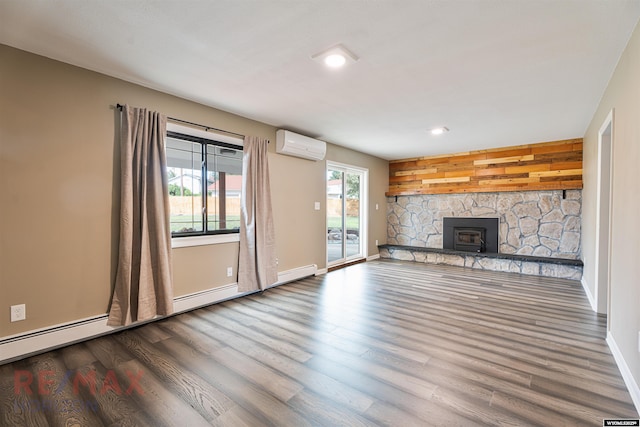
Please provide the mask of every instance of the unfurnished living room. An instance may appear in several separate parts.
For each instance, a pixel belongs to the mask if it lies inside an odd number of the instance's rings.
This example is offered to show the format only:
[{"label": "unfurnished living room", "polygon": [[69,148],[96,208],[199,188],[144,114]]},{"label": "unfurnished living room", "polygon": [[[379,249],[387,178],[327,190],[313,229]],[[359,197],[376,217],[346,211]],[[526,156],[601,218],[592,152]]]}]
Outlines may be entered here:
[{"label": "unfurnished living room", "polygon": [[154,1],[0,0],[0,426],[573,426],[640,425],[640,225],[640,179],[640,0],[266,0]]}]

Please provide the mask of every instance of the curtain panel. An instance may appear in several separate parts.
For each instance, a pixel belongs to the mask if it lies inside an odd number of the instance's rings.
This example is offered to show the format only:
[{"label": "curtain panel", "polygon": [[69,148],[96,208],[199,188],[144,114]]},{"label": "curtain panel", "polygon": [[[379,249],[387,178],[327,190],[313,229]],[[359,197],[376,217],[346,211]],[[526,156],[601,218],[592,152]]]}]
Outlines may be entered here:
[{"label": "curtain panel", "polygon": [[238,291],[245,292],[265,289],[277,281],[277,270],[275,246],[275,235],[272,210],[268,161],[268,140],[255,137],[245,137],[243,152],[243,166],[240,241],[238,276]]},{"label": "curtain panel", "polygon": [[121,116],[120,154],[121,158],[120,233],[118,263],[115,285],[109,313],[108,325],[121,326],[160,315],[167,315],[173,313],[173,287],[172,278],[170,218],[165,150],[166,116],[140,108],[134,108],[124,105]]}]

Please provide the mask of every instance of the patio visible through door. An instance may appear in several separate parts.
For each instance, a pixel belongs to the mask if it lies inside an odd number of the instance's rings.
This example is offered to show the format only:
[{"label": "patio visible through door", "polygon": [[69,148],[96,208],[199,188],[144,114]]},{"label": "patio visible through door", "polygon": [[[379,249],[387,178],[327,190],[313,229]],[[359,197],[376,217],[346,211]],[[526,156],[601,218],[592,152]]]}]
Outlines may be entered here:
[{"label": "patio visible through door", "polygon": [[363,257],[364,226],[363,205],[363,197],[365,185],[366,171],[338,164],[328,164],[327,169],[327,263],[328,267],[340,264]]}]

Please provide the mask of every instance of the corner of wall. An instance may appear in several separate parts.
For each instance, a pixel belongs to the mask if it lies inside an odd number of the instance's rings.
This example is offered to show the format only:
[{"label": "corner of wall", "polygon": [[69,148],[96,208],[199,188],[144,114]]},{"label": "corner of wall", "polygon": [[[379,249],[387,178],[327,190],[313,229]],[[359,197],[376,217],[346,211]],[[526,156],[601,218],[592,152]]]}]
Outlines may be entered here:
[{"label": "corner of wall", "polygon": [[597,306],[596,301],[593,295],[592,294],[587,281],[584,275],[581,279],[581,283],[591,307],[594,312],[597,312]]},{"label": "corner of wall", "polygon": [[616,342],[613,336],[608,331],[606,340],[613,355],[625,383],[630,394],[637,411],[640,412],[640,389]]}]

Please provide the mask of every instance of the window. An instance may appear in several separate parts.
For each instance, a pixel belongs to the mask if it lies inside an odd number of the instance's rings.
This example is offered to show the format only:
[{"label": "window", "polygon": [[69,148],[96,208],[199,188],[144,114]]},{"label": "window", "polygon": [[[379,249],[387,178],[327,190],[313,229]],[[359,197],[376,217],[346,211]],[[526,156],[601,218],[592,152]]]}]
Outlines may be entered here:
[{"label": "window", "polygon": [[170,207],[170,224],[173,237],[234,233],[240,232],[240,199],[242,179],[242,147],[237,145],[197,136],[168,131],[166,143],[167,170]]}]

